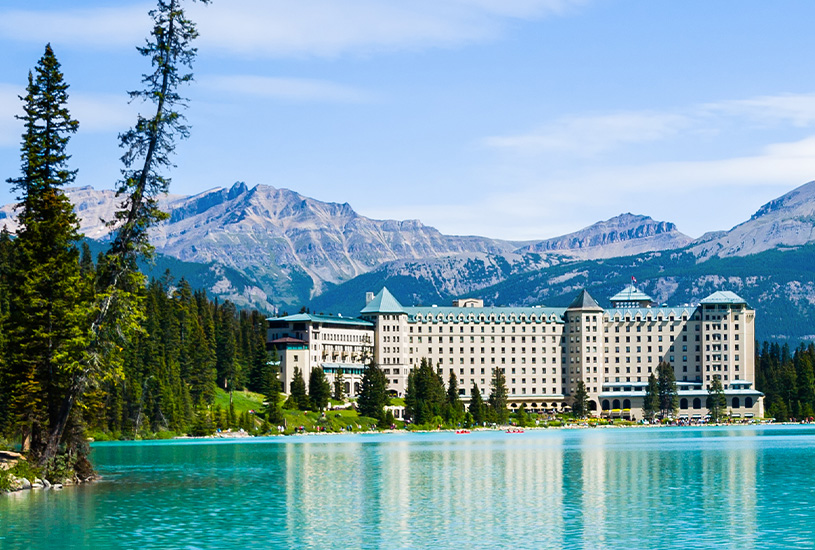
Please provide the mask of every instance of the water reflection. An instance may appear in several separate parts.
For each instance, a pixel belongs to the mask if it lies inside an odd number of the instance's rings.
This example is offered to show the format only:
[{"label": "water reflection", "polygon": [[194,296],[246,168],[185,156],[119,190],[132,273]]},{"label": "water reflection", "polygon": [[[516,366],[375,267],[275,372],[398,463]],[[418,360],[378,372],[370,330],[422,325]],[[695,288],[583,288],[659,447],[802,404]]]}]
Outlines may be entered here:
[{"label": "water reflection", "polygon": [[693,548],[701,540],[748,550],[756,547],[757,440],[753,438],[724,438],[699,446],[700,441],[663,434],[657,437],[634,434],[627,441],[609,429],[590,432],[511,435],[473,434],[468,437],[444,437],[347,443],[340,447],[308,443],[286,446],[286,478],[287,528],[292,546],[325,547],[336,545],[338,532],[344,547],[373,548],[421,548],[435,545],[491,548],[498,544],[544,547],[609,548],[638,540],[646,547],[670,547],[683,540]]},{"label": "water reflection", "polygon": [[59,492],[31,492],[0,499],[0,549],[84,548],[239,548],[243,550],[319,548],[649,548],[813,548],[809,525],[815,523],[815,481],[815,430],[604,430],[529,431],[524,434],[487,433],[305,437],[244,442],[208,442],[96,447],[95,456],[106,482]]}]

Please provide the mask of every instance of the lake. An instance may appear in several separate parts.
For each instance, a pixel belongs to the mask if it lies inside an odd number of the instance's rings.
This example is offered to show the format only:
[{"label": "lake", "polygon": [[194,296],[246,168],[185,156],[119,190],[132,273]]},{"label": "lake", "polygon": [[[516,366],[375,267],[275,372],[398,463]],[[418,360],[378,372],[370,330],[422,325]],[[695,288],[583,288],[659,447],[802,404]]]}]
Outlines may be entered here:
[{"label": "lake", "polygon": [[92,458],[104,480],[97,483],[55,491],[28,491],[0,497],[0,547],[4,550],[74,548],[205,549],[425,549],[469,548],[697,549],[815,548],[815,427],[803,426],[549,430],[529,430],[521,435],[501,432],[305,436],[232,440],[193,440],[94,444]]}]

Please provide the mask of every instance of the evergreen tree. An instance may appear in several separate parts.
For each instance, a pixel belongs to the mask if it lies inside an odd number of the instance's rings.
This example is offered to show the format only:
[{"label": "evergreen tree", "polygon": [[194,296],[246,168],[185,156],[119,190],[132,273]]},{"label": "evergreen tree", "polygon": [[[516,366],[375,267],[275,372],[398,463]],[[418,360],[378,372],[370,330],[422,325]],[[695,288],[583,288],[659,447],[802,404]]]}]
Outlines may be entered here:
[{"label": "evergreen tree", "polygon": [[217,321],[215,327],[215,342],[216,346],[215,361],[218,383],[230,394],[238,387],[237,380],[239,376],[238,371],[236,337],[236,325],[235,321],[236,313],[235,306],[227,300],[217,311]]},{"label": "evergreen tree", "polygon": [[491,393],[488,400],[489,406],[489,414],[492,421],[500,425],[506,424],[508,419],[509,412],[507,408],[507,400],[508,394],[506,385],[506,381],[503,369],[497,367],[493,369]]},{"label": "evergreen tree", "polygon": [[422,358],[419,368],[414,368],[409,374],[407,388],[405,395],[405,410],[407,417],[411,419],[414,424],[421,425],[429,423],[436,417],[442,415],[446,398],[444,386],[441,377],[435,370],[429,360]]},{"label": "evergreen tree", "polygon": [[464,416],[464,406],[460,399],[457,378],[453,370],[451,370],[448,380],[445,408],[445,420],[450,423],[456,424],[462,420]]},{"label": "evergreen tree", "polygon": [[718,375],[714,375],[712,382],[708,391],[708,406],[710,417],[712,422],[717,423],[721,421],[725,415],[727,403],[721,380]]},{"label": "evergreen tree", "polygon": [[[140,254],[150,254],[152,250],[147,233],[150,227],[167,218],[159,208],[158,199],[161,194],[168,192],[170,181],[162,172],[173,167],[172,156],[175,151],[175,139],[186,139],[190,134],[183,114],[178,108],[184,106],[186,101],[178,92],[179,87],[192,81],[192,73],[183,73],[184,67],[191,68],[197,50],[190,45],[198,35],[195,24],[187,18],[181,5],[183,0],[158,0],[156,9],[150,12],[153,22],[152,38],[143,47],[137,48],[140,54],[151,59],[154,71],[143,76],[144,89],[130,92],[130,98],[155,103],[155,113],[150,119],[139,116],[135,127],[120,135],[121,147],[126,150],[122,160],[125,164],[124,177],[117,190],[117,196],[125,197],[115,217],[116,230],[110,256],[125,264],[124,269],[134,269],[135,261]],[[205,5],[210,0],[198,0]]]},{"label": "evergreen tree", "polygon": [[658,375],[657,377],[659,393],[659,408],[663,417],[666,417],[673,414],[678,407],[679,401],[678,392],[673,367],[668,363],[663,361],[658,364],[657,371]]},{"label": "evergreen tree", "polygon": [[201,400],[207,404],[211,404],[214,399],[216,386],[215,358],[208,344],[205,331],[200,322],[198,306],[188,282],[183,278],[174,294],[177,306],[180,336],[178,340],[180,368],[182,376],[189,386],[189,392],[193,403]]},{"label": "evergreen tree", "polygon": [[652,420],[659,411],[659,387],[657,379],[655,375],[651,373],[648,379],[648,385],[646,388],[643,405],[643,413],[647,419]]},{"label": "evergreen tree", "polygon": [[268,379],[265,385],[268,393],[265,394],[266,402],[266,420],[271,424],[276,426],[283,425],[284,418],[281,401],[280,382],[278,374],[279,363],[276,350],[273,350],[272,357],[269,362]]},{"label": "evergreen tree", "polygon": [[794,360],[798,393],[796,401],[800,404],[796,413],[797,417],[803,419],[815,416],[815,374],[813,371],[813,358],[806,348],[803,344],[795,351]]},{"label": "evergreen tree", "polygon": [[339,401],[343,401],[345,397],[345,388],[344,373],[341,367],[336,370],[333,386],[333,399]]},{"label": "evergreen tree", "polygon": [[298,367],[294,367],[292,374],[292,378],[290,386],[290,397],[293,407],[300,410],[307,410],[309,407],[309,400],[306,391],[306,383],[303,377],[302,370]]},{"label": "evergreen tree", "polygon": [[[19,193],[17,238],[12,247],[13,265],[8,278],[8,310],[3,331],[6,337],[6,382],[9,386],[9,413],[14,433],[21,436],[24,448],[37,465],[43,466],[54,456],[70,419],[78,420],[63,408],[63,402],[73,391],[73,376],[82,369],[89,340],[88,323],[92,287],[89,278],[80,273],[78,243],[78,220],[68,199],[60,189],[74,180],[75,172],[68,169],[66,148],[71,135],[77,131],[78,123],[71,118],[66,106],[68,85],[64,81],[59,64],[49,43],[35,70],[36,76],[29,74],[24,103],[24,115],[19,117],[24,123],[21,176],[7,181]],[[68,446],[69,452],[84,443],[72,440]]]},{"label": "evergreen tree", "polygon": [[384,373],[375,363],[371,362],[366,368],[363,375],[361,387],[357,400],[358,411],[360,415],[373,418],[384,422],[384,408],[389,402],[387,391],[387,380]]},{"label": "evergreen tree", "polygon": [[312,407],[316,410],[321,411],[327,408],[328,400],[331,395],[331,388],[329,383],[322,368],[318,367],[313,367],[310,373],[309,380],[309,399]]},{"label": "evergreen tree", "polygon": [[270,376],[271,367],[270,362],[270,355],[266,348],[266,340],[267,338],[265,317],[256,311],[252,311],[250,316],[252,331],[250,336],[252,342],[251,351],[251,370],[252,390],[267,395],[269,390],[268,383]]},{"label": "evergreen tree", "polygon": [[481,426],[486,421],[485,406],[479,389],[477,384],[474,381],[471,390],[471,396],[468,411],[472,416],[474,424]]},{"label": "evergreen tree", "polygon": [[524,427],[528,425],[529,419],[528,414],[523,403],[522,403],[515,413],[516,423],[518,427]]},{"label": "evergreen tree", "polygon": [[572,413],[577,418],[583,418],[589,415],[589,404],[588,393],[584,381],[579,378],[577,385],[572,406]]},{"label": "evergreen tree", "polygon": [[[85,443],[80,431],[73,428],[70,433],[77,436],[68,441],[62,441],[76,404],[89,384],[119,371],[127,339],[138,332],[141,319],[141,301],[144,279],[138,272],[136,264],[138,257],[151,252],[147,236],[148,229],[163,217],[157,206],[158,195],[167,191],[169,181],[160,172],[170,167],[175,137],[186,137],[188,133],[181,114],[173,109],[184,101],[177,93],[178,85],[191,81],[192,75],[179,73],[180,66],[191,66],[196,52],[189,44],[197,35],[194,24],[186,18],[179,0],[158,0],[158,7],[150,13],[154,19],[153,38],[139,52],[151,58],[156,71],[143,79],[148,89],[130,93],[131,97],[140,97],[156,103],[155,116],[147,120],[140,116],[135,128],[121,135],[121,144],[125,149],[123,179],[116,195],[125,197],[112,224],[115,228],[111,246],[97,266],[97,290],[93,308],[84,308],[83,315],[93,314],[71,340],[87,352],[87,358],[77,362],[63,361],[63,371],[67,375],[58,381],[65,389],[61,392],[59,404],[52,407],[56,412],[49,424],[47,440],[38,462],[43,463],[50,461],[62,445],[69,449],[76,448],[83,457]],[[51,146],[64,147],[64,134],[58,140],[50,142]],[[65,103],[57,96],[51,104],[60,108]],[[65,175],[71,174],[62,167],[50,165]],[[49,131],[56,127],[46,126]]]}]

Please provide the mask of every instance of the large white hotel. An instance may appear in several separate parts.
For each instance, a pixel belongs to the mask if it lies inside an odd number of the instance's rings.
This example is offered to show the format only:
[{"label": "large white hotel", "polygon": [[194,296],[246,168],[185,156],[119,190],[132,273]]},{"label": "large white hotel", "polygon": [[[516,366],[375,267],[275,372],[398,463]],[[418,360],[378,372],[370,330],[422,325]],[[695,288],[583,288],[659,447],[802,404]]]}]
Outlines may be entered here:
[{"label": "large white hotel", "polygon": [[678,388],[680,418],[699,419],[706,417],[710,383],[717,377],[723,382],[729,414],[736,418],[763,417],[763,394],[754,388],[754,311],[735,293],[721,290],[703,298],[697,305],[677,307],[659,306],[632,284],[608,300],[612,307],[603,308],[583,289],[568,307],[485,307],[480,299],[457,300],[451,307],[405,307],[385,287],[377,294],[369,293],[359,318],[303,314],[268,319],[269,343],[279,352],[284,392],[289,390],[295,366],[307,377],[312,367],[321,366],[331,381],[341,368],[349,396],[358,393],[364,367],[372,359],[386,373],[393,396],[404,396],[409,371],[426,357],[436,366],[446,384],[451,371],[455,373],[463,400],[468,400],[474,382],[486,399],[489,394],[493,368],[504,369],[511,407],[537,411],[563,410],[569,408],[579,380],[587,387],[592,415],[640,419],[648,377],[662,360],[673,366]]}]

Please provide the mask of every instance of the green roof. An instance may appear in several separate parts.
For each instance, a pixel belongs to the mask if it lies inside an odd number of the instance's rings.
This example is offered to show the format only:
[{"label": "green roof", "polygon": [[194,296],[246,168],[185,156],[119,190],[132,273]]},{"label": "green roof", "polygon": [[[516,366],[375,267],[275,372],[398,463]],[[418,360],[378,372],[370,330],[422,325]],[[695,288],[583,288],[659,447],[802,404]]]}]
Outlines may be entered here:
[{"label": "green roof", "polygon": [[653,300],[650,296],[639,290],[632,284],[610,298],[610,302],[638,302],[645,301],[652,302]]},{"label": "green roof", "polygon": [[717,291],[710,295],[700,301],[701,304],[746,304],[746,301],[731,291]]},{"label": "green roof", "polygon": [[524,307],[459,307],[416,306],[403,308],[408,315],[408,322],[416,322],[420,315],[424,321],[432,316],[432,322],[467,322],[477,323],[484,322],[489,323],[491,315],[498,319],[504,318],[509,319],[513,317],[519,321],[523,318],[528,322],[544,322],[553,322],[562,323],[565,308],[551,307],[538,307],[534,306]]},{"label": "green roof", "polygon": [[383,287],[381,291],[361,310],[360,314],[377,313],[406,313],[406,311],[394,296],[390,293],[386,287]]},{"label": "green roof", "polygon": [[673,316],[679,320],[684,314],[691,318],[696,311],[696,306],[688,306],[676,307],[663,306],[659,307],[637,308],[611,308],[604,310],[605,316],[612,318],[618,315],[624,318],[627,316],[633,319],[638,315],[644,319],[649,318],[654,319],[661,314],[663,318]]},{"label": "green roof", "polygon": [[328,315],[322,315],[306,313],[302,313],[283,317],[275,317],[267,318],[267,321],[302,322],[330,324],[353,325],[357,326],[372,327],[372,323],[361,319]]}]

